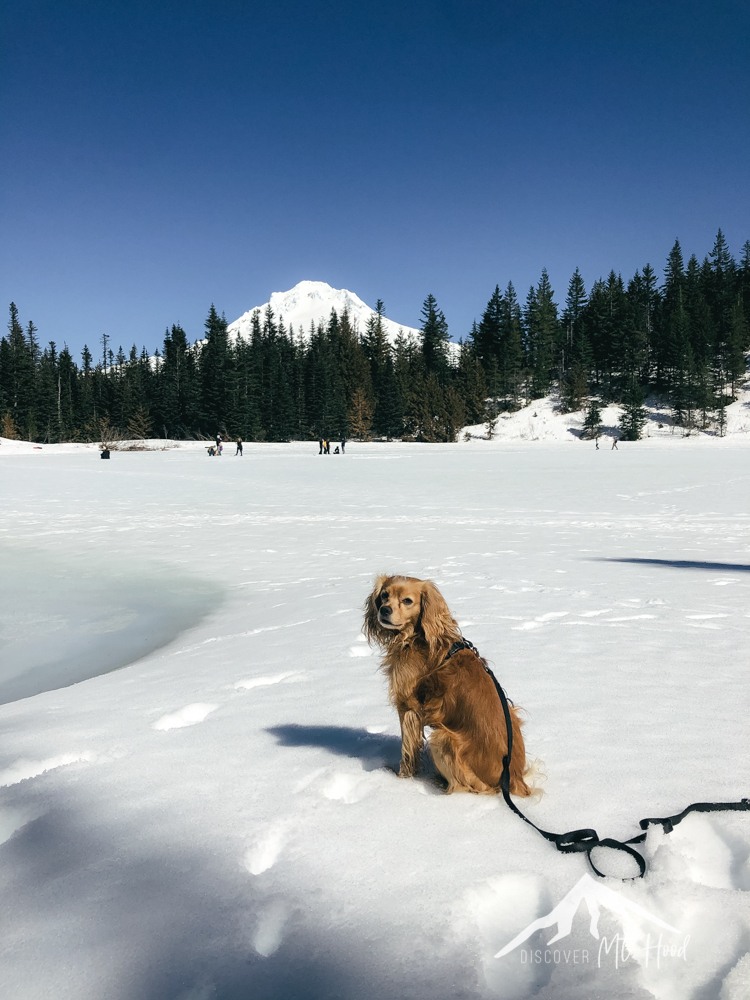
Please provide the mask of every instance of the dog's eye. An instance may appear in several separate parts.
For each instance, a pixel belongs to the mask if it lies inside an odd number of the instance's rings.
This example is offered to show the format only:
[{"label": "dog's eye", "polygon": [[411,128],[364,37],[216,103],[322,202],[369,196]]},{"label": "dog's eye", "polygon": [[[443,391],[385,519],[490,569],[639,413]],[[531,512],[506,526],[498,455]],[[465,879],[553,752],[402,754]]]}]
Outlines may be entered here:
[{"label": "dog's eye", "polygon": [[404,598],[402,602],[405,605],[409,605],[413,604],[413,600],[410,598]]},{"label": "dog's eye", "polygon": [[383,592],[382,591],[378,600],[385,601],[388,599],[388,595],[387,591]]}]

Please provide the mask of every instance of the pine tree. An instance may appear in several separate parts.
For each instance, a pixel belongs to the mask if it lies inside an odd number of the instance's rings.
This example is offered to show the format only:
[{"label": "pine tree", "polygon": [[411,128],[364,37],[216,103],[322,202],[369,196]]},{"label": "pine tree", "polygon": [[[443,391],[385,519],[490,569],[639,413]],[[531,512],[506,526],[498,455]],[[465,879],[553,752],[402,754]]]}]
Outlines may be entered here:
[{"label": "pine tree", "polygon": [[17,431],[23,437],[31,439],[35,428],[34,412],[35,396],[34,378],[35,374],[34,345],[27,340],[20,322],[18,310],[15,303],[11,303],[7,342],[8,348],[3,358],[3,367],[0,374],[5,402]]},{"label": "pine tree", "polygon": [[688,335],[695,359],[697,367],[710,365],[716,347],[716,331],[711,308],[705,292],[710,282],[708,260],[701,266],[695,255],[692,255],[687,265],[685,279],[685,301]]},{"label": "pine tree", "polygon": [[570,412],[578,410],[588,393],[589,374],[592,367],[592,354],[588,339],[585,321],[588,298],[580,270],[576,268],[570,280],[561,325],[560,378],[560,394],[564,409]]},{"label": "pine tree", "polygon": [[444,315],[438,306],[435,298],[431,293],[425,300],[421,311],[422,323],[421,329],[422,339],[422,351],[426,375],[435,375],[439,383],[444,385],[447,381],[449,373],[448,346],[449,341],[448,326]]},{"label": "pine tree", "polygon": [[487,373],[493,365],[496,369],[502,353],[502,331],[503,313],[502,296],[497,285],[482,315],[480,322],[472,328],[471,339],[475,355]]},{"label": "pine tree", "polygon": [[633,334],[626,345],[626,350],[635,351],[638,356],[636,361],[646,382],[656,370],[656,362],[652,355],[652,347],[654,339],[654,325],[660,301],[655,272],[650,265],[646,264],[641,272],[636,272],[627,289]]},{"label": "pine tree", "polygon": [[577,361],[584,363],[588,360],[590,354],[585,336],[585,329],[583,321],[588,298],[580,270],[576,268],[570,280],[563,313],[561,326],[562,334],[562,344],[560,364],[560,376],[564,379],[568,368]]},{"label": "pine tree", "polygon": [[488,393],[487,384],[482,366],[476,357],[472,345],[463,342],[460,346],[455,382],[455,386],[464,403],[467,423],[472,425],[480,423],[485,419],[486,411],[486,401]]},{"label": "pine tree", "polygon": [[517,409],[523,377],[524,359],[522,314],[513,283],[509,282],[501,299],[500,320],[500,331],[501,335],[500,352],[498,360],[499,388],[504,398],[505,409],[512,410]]},{"label": "pine tree", "polygon": [[34,439],[52,443],[61,441],[61,419],[59,395],[59,361],[55,342],[51,341],[41,354],[37,367],[35,401],[36,426]]},{"label": "pine tree", "polygon": [[0,418],[0,436],[10,440],[18,440],[20,435],[12,414],[10,410],[6,410]]},{"label": "pine tree", "polygon": [[142,441],[151,436],[152,428],[152,423],[146,408],[139,404],[134,411],[127,424],[127,438],[134,441]]},{"label": "pine tree", "polygon": [[531,374],[531,390],[535,399],[548,394],[555,374],[554,367],[555,350],[558,339],[559,329],[557,309],[547,271],[543,269],[541,277],[536,288],[531,288],[527,297],[524,319],[528,360]]},{"label": "pine tree", "polygon": [[369,398],[362,389],[357,389],[354,393],[348,415],[349,436],[364,441],[372,440],[373,408]]},{"label": "pine tree", "polygon": [[593,439],[597,438],[601,434],[602,424],[601,413],[599,405],[596,400],[591,399],[589,403],[583,422],[583,428],[584,436]]},{"label": "pine tree", "polygon": [[629,441],[636,441],[640,439],[641,433],[646,421],[646,413],[643,405],[644,399],[642,388],[636,374],[632,373],[630,377],[629,383],[626,389],[623,401],[623,411],[620,421],[623,439]]},{"label": "pine tree", "polygon": [[70,352],[65,345],[59,354],[58,363],[57,402],[59,434],[59,441],[69,441],[75,439],[79,431],[80,389],[80,375]]},{"label": "pine tree", "polygon": [[205,325],[206,338],[200,351],[199,362],[201,389],[201,421],[203,433],[212,436],[219,431],[226,432],[226,420],[229,403],[231,378],[229,345],[226,319],[218,314],[212,303]]}]

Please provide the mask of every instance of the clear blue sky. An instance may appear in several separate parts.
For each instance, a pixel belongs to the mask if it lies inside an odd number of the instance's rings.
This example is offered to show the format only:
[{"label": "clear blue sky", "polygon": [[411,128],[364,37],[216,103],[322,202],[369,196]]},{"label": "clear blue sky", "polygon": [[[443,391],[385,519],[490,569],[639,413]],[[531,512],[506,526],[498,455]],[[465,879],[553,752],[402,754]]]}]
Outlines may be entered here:
[{"label": "clear blue sky", "polygon": [[67,343],[76,356],[87,342],[95,355],[103,332],[113,345],[159,347],[167,327],[180,322],[192,339],[200,336],[211,303],[231,319],[306,277],[353,290],[372,305],[381,297],[391,319],[416,326],[426,294],[435,294],[454,340],[466,335],[496,286],[512,280],[521,300],[546,266],[560,304],[574,268],[580,267],[587,286],[613,268],[627,279],[648,261],[661,277],[667,254],[678,237],[686,256],[708,254],[720,226],[736,258],[750,235],[750,5],[744,0],[614,3],[556,0],[268,0],[87,0],[4,0],[1,10],[0,95],[1,296],[4,311],[15,300],[23,323],[34,320],[41,342]]}]

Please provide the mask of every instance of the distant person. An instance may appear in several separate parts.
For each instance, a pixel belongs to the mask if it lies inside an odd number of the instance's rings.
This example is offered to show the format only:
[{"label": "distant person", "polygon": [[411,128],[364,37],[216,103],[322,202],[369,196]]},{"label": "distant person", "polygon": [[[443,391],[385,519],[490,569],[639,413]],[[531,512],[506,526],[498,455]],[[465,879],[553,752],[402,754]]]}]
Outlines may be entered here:
[{"label": "distant person", "polygon": [[595,439],[595,444],[596,450],[599,450],[599,436],[597,435]]},{"label": "distant person", "polygon": [[345,451],[346,439],[342,439],[340,446],[342,455],[344,452],[345,454]]},{"label": "distant person", "polygon": [[618,440],[616,436],[615,438],[614,436],[611,450],[619,450],[618,447]]},{"label": "distant person", "polygon": [[218,452],[222,442],[222,437],[220,433],[216,434],[215,442],[216,448]]},{"label": "distant person", "polygon": [[322,454],[324,449],[324,441],[321,437],[319,440],[319,454]]},{"label": "distant person", "polygon": [[324,453],[326,454],[330,454],[330,441],[326,438],[324,441]]},{"label": "distant person", "polygon": [[334,454],[339,454],[340,452],[339,446],[336,446],[334,450]]},{"label": "distant person", "polygon": [[238,438],[236,444],[236,456],[238,455],[241,457],[243,454],[243,443],[241,439],[242,438]]}]

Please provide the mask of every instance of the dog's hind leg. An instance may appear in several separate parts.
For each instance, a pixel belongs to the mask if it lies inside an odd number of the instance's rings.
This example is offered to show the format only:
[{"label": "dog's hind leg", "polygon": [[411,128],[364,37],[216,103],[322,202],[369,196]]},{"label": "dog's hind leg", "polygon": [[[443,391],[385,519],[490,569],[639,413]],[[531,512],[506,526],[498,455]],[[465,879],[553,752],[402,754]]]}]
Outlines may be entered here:
[{"label": "dog's hind leg", "polygon": [[434,731],[430,735],[429,746],[431,756],[436,769],[448,784],[447,792],[450,793],[457,790],[454,774],[453,759],[449,738],[438,731]]},{"label": "dog's hind leg", "polygon": [[449,784],[445,793],[450,794],[457,792],[469,792],[479,794],[493,794],[498,790],[488,785],[477,776],[471,768],[462,761],[456,752],[451,739],[447,734],[438,730],[431,734],[429,743],[431,755],[436,768]]}]

